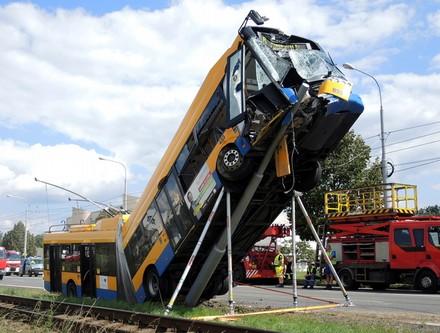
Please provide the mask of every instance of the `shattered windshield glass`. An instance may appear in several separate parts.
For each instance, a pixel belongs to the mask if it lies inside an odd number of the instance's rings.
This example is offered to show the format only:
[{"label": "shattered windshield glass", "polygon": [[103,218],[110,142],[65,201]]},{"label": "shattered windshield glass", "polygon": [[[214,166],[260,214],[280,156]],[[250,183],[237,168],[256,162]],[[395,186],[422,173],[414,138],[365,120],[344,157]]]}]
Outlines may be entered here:
[{"label": "shattered windshield glass", "polygon": [[320,50],[300,49],[293,50],[293,49],[289,51],[289,56],[291,60],[293,65],[300,76],[304,79],[310,82],[311,81],[319,80],[327,76],[343,76],[339,69],[338,69],[327,55],[327,54]]}]

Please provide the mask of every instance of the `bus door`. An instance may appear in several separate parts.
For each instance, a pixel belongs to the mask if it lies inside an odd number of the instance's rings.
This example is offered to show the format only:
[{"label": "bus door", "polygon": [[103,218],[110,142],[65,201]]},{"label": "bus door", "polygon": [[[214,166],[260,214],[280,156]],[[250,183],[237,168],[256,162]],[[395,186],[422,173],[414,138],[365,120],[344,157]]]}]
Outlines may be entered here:
[{"label": "bus door", "polygon": [[53,292],[61,292],[62,290],[61,267],[61,247],[58,245],[52,246],[52,244],[49,248],[49,256],[50,278],[50,290]]},{"label": "bus door", "polygon": [[96,297],[96,284],[95,261],[95,245],[81,245],[80,248],[81,277],[82,295],[90,297]]}]

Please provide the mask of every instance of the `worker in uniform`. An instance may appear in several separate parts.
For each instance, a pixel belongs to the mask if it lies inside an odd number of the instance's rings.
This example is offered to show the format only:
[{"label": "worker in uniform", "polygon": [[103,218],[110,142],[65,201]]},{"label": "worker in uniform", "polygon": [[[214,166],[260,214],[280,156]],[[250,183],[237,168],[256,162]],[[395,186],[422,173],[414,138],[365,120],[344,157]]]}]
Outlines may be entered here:
[{"label": "worker in uniform", "polygon": [[[330,265],[326,264],[324,270],[324,272],[326,280],[326,289],[331,289],[334,278]],[[337,262],[336,259],[336,255],[335,251],[332,251],[330,244],[327,244],[326,250],[327,256],[328,256],[330,260],[332,265],[335,266]]]},{"label": "worker in uniform", "polygon": [[280,249],[277,249],[277,254],[274,259],[273,265],[275,270],[275,274],[278,279],[278,284],[275,286],[280,288],[284,287],[284,272],[285,268],[284,259],[284,255],[282,254]]}]

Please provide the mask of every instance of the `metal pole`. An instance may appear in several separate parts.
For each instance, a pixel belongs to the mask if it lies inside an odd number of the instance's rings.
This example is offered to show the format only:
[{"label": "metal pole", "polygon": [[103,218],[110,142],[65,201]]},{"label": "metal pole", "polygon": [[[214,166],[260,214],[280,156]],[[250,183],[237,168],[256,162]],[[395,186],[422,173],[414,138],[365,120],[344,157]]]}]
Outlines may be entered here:
[{"label": "metal pole", "polygon": [[295,198],[295,194],[292,195],[292,200],[291,204],[292,208],[292,233],[291,231],[292,237],[292,277],[293,299],[293,305],[296,306],[298,305],[297,283],[297,277],[296,270],[297,272],[296,255],[296,217]]},{"label": "metal pole", "polygon": [[25,213],[25,227],[24,242],[24,246],[23,255],[26,259],[27,253],[27,228],[28,212],[29,206],[28,204]]},{"label": "metal pole", "polygon": [[302,212],[311,231],[323,254],[325,260],[327,264],[330,268],[334,277],[336,280],[346,301],[344,305],[347,306],[354,306],[348,295],[330,259],[327,254],[323,245],[320,239],[306,210],[301,200],[299,193],[295,191],[294,195]]},{"label": "metal pole", "polygon": [[164,313],[168,315],[171,310],[187,276],[190,270],[196,256],[199,250],[208,230],[220,203],[224,193],[224,188],[222,187],[221,191],[210,214],[202,232],[198,241],[188,262],[176,288],[168,304]]},{"label": "metal pole", "polygon": [[230,193],[228,190],[226,193],[227,222],[227,246],[228,268],[228,278],[229,300],[229,314],[232,315],[234,314],[234,305],[235,303],[233,299],[233,277],[232,254],[232,243],[231,220],[231,206]]}]

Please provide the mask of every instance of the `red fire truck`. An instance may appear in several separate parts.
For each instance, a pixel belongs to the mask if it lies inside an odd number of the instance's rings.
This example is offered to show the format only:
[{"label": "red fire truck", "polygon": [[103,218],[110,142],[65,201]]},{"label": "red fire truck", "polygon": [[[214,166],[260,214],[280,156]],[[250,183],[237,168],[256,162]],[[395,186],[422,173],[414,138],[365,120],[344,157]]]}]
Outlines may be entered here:
[{"label": "red fire truck", "polygon": [[440,216],[414,216],[417,212],[417,189],[415,185],[395,184],[385,184],[380,186],[342,191],[331,192],[325,194],[325,210],[328,218],[329,228],[328,243],[336,254],[337,263],[336,268],[341,279],[348,289],[356,289],[362,284],[370,286],[375,289],[384,289],[394,283],[410,283],[417,289],[433,292],[437,291],[440,286]]},{"label": "red fire truck", "polygon": [[248,253],[242,262],[243,266],[243,273],[237,275],[237,280],[242,280],[267,279],[276,278],[273,263],[275,257],[277,253],[277,239],[290,236],[291,231],[287,225],[271,225],[260,238],[260,240],[268,239],[269,243],[268,245],[255,245]]},{"label": "red fire truck", "polygon": [[21,259],[20,252],[19,252],[12,250],[6,250],[6,264],[5,273],[6,275],[17,274],[18,276],[19,272],[21,263]]},{"label": "red fire truck", "polygon": [[0,280],[2,280],[4,275],[5,275],[6,263],[6,251],[4,247],[0,247]]}]

